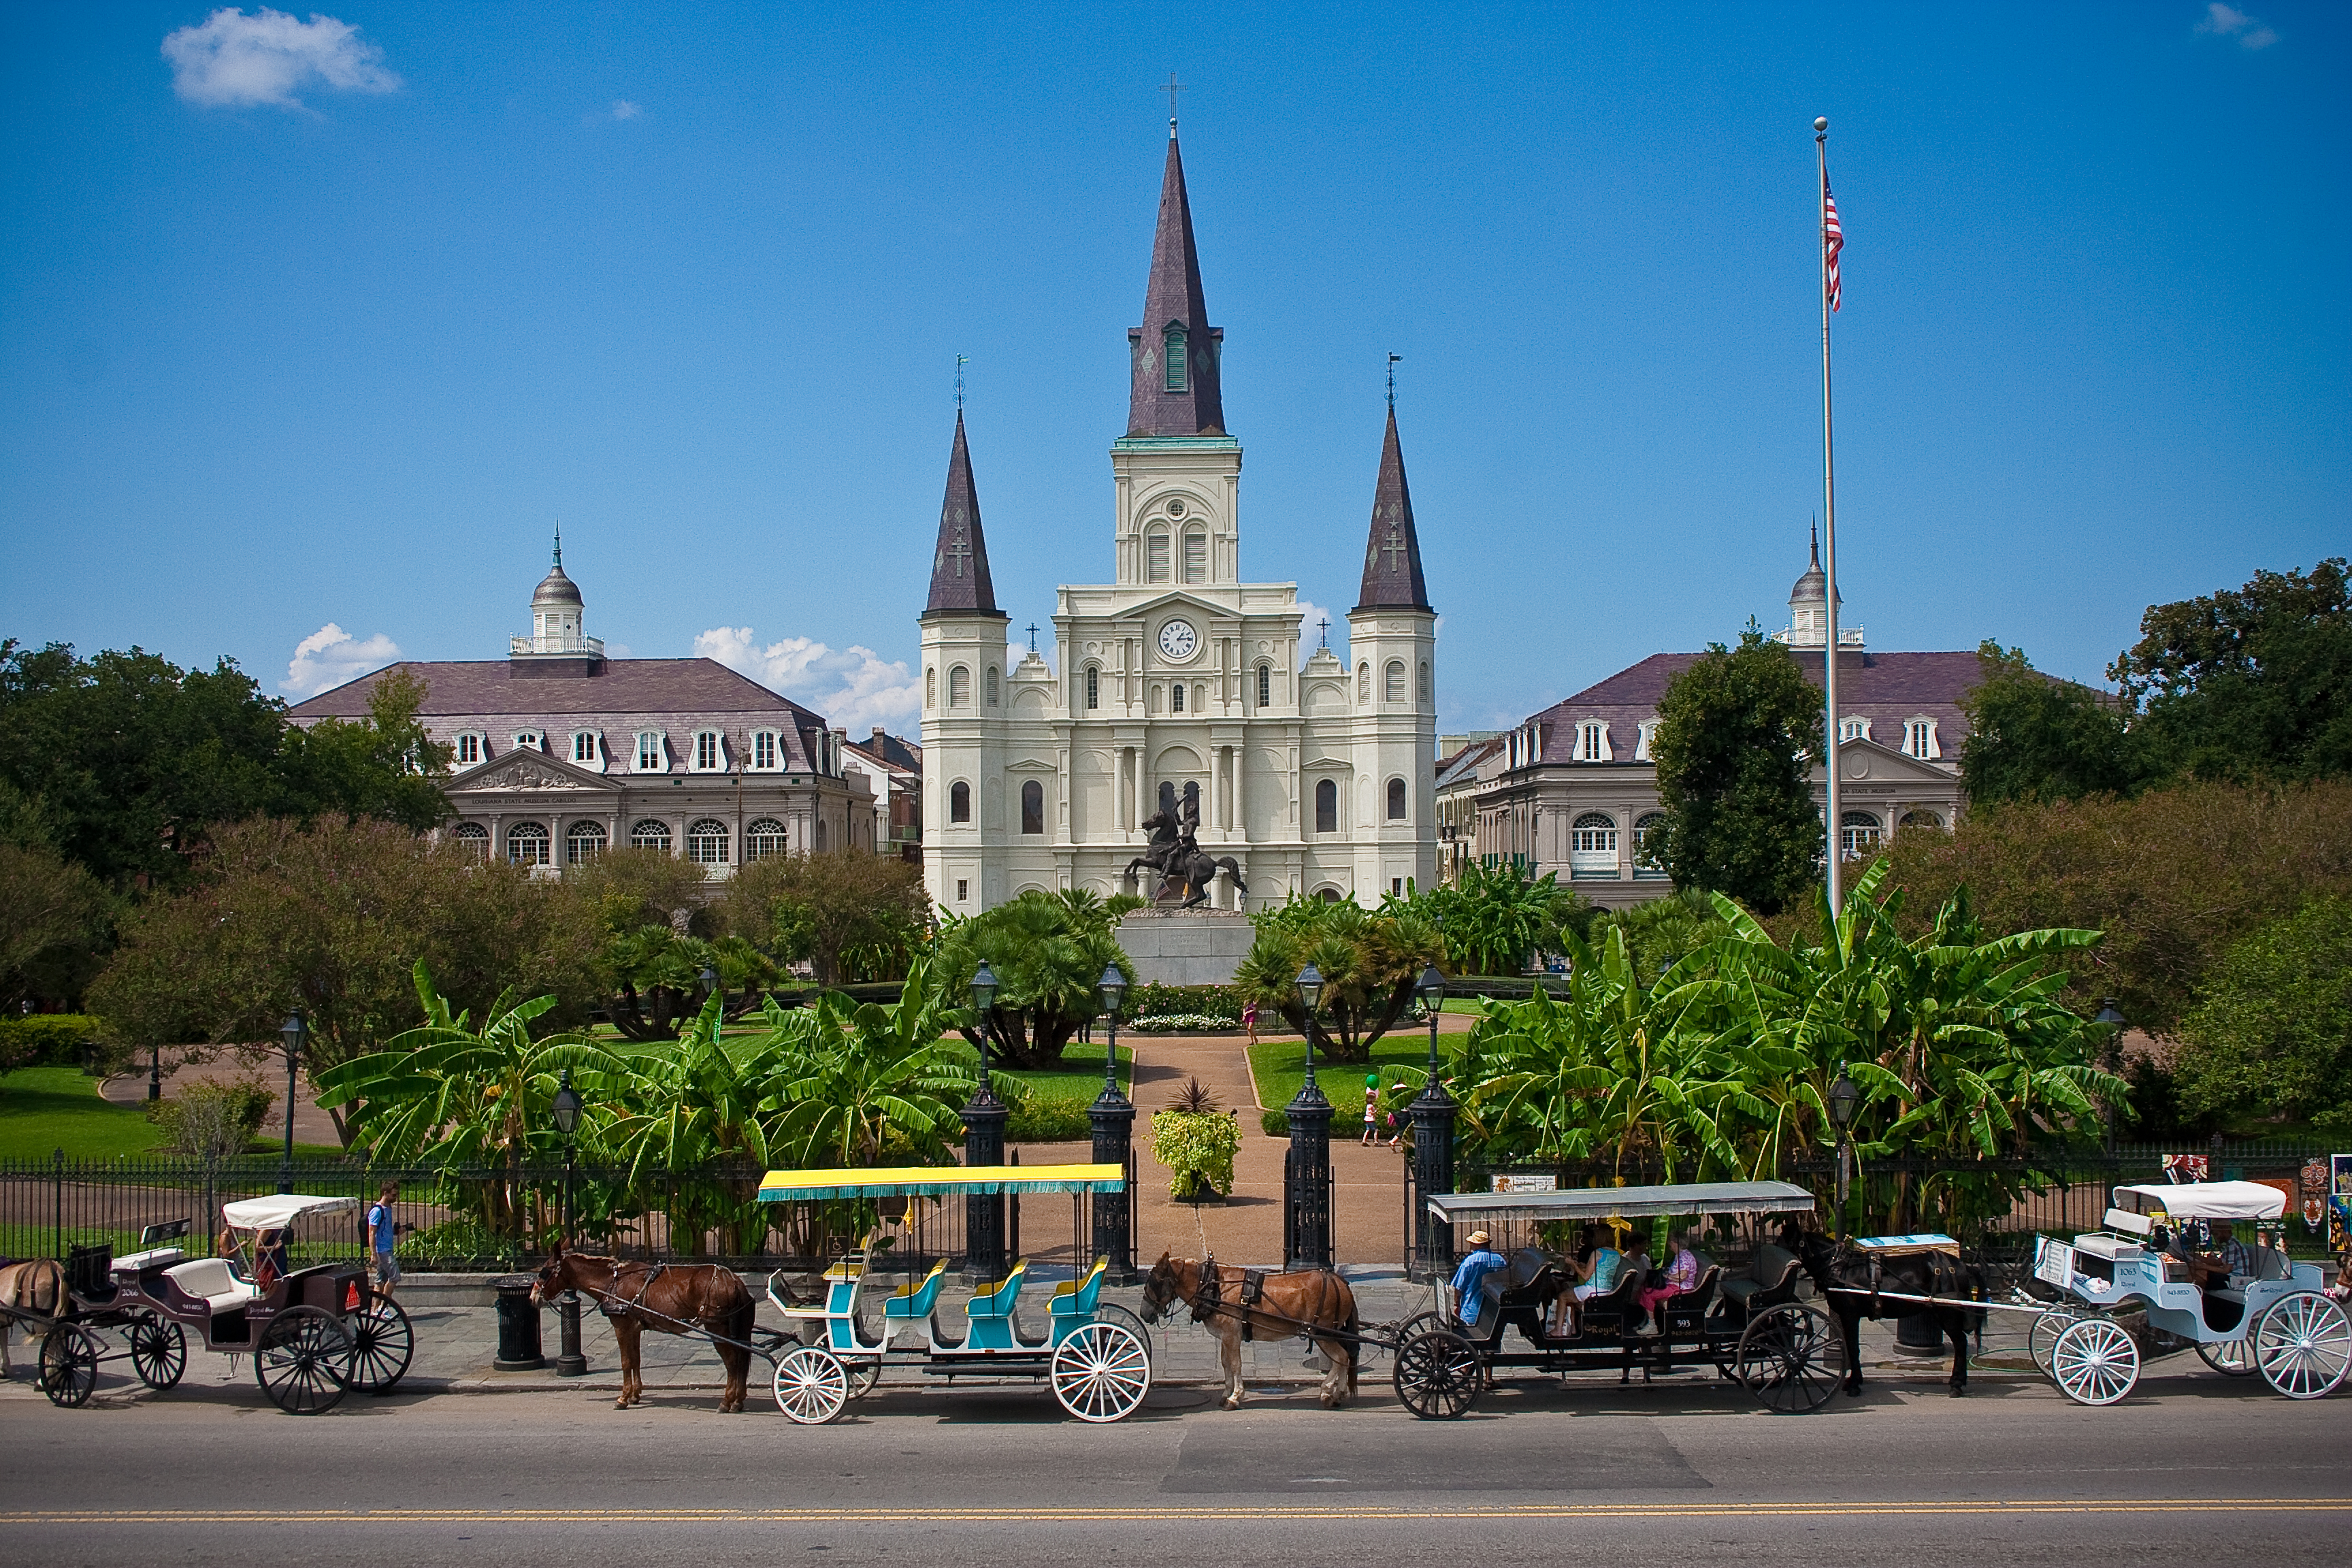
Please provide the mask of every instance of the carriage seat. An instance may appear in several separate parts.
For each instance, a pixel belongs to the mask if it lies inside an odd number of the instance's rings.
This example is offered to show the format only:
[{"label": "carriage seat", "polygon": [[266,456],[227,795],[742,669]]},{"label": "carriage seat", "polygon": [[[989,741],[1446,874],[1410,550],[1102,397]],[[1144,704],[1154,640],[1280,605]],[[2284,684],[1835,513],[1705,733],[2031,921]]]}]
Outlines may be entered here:
[{"label": "carriage seat", "polygon": [[1722,1279],[1717,1289],[1721,1297],[1742,1309],[1769,1302],[1781,1292],[1790,1289],[1801,1263],[1795,1254],[1775,1245],[1766,1244],[1759,1247],[1747,1272]]},{"label": "carriage seat", "polygon": [[1098,1296],[1107,1277],[1107,1259],[1097,1259],[1087,1273],[1080,1279],[1060,1284],[1055,1289],[1049,1302],[1049,1313],[1055,1319],[1080,1321],[1090,1319],[1096,1311]]},{"label": "carriage seat", "polygon": [[1695,1332],[1699,1329],[1720,1287],[1722,1271],[1719,1266],[1708,1264],[1703,1266],[1697,1283],[1692,1289],[1670,1298],[1662,1304],[1664,1330],[1671,1333]]},{"label": "carriage seat", "polygon": [[110,1270],[116,1276],[135,1275],[143,1271],[183,1262],[187,1258],[184,1249],[174,1247],[162,1247],[113,1259]]},{"label": "carriage seat", "polygon": [[1002,1280],[976,1288],[966,1306],[967,1316],[972,1320],[1008,1319],[1013,1316],[1025,1279],[1027,1261],[1024,1258],[1016,1261],[1009,1274]]},{"label": "carriage seat", "polygon": [[942,1259],[922,1281],[908,1284],[893,1292],[883,1303],[886,1324],[893,1321],[920,1322],[930,1316],[945,1279],[946,1265]]},{"label": "carriage seat", "polygon": [[184,1294],[204,1300],[212,1312],[217,1313],[242,1309],[259,1295],[258,1287],[236,1276],[226,1260],[215,1258],[183,1263],[165,1270],[165,1277]]}]

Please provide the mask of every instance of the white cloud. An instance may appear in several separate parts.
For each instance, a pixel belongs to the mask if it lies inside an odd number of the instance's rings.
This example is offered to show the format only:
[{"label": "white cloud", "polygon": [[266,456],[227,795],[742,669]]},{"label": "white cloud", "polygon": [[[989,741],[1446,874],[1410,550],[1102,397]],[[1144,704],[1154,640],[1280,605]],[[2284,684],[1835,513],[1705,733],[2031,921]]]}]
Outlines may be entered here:
[{"label": "white cloud", "polygon": [[393,663],[401,658],[401,650],[392,639],[380,632],[362,642],[331,621],[299,644],[279,689],[299,700],[345,683]]},{"label": "white cloud", "polygon": [[616,100],[612,103],[610,110],[611,118],[616,121],[627,121],[640,118],[644,112],[643,107],[635,102],[625,100]]},{"label": "white cloud", "polygon": [[841,651],[809,637],[787,637],[760,647],[751,627],[717,627],[698,634],[694,645],[695,654],[719,661],[824,715],[831,724],[858,737],[877,724],[904,735],[919,727],[920,701],[919,679],[905,661],[886,661],[869,648],[854,645]]},{"label": "white cloud", "polygon": [[307,23],[261,5],[251,17],[236,8],[215,9],[201,26],[184,26],[165,37],[161,52],[173,67],[174,89],[186,101],[214,108],[269,104],[302,108],[295,91],[309,86],[374,93],[389,93],[401,86],[400,78],[382,67],[382,48],[359,37],[357,26],[315,13]]},{"label": "white cloud", "polygon": [[2259,50],[2278,42],[2279,34],[2265,23],[2219,0],[2210,0],[2205,18],[2197,24],[2195,30],[2201,34],[2235,38],[2242,47],[2249,50]]}]

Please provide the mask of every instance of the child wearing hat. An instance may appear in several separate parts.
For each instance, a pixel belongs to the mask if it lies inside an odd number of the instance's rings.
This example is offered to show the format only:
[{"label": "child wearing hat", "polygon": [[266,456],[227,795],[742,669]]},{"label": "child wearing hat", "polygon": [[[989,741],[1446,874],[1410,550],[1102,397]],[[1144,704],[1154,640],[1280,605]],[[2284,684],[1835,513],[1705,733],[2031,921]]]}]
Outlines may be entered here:
[{"label": "child wearing hat", "polygon": [[1365,1101],[1362,1133],[1360,1143],[1363,1145],[1371,1145],[1377,1143],[1379,1132],[1378,1103],[1380,1079],[1377,1073],[1368,1075],[1365,1080]]}]

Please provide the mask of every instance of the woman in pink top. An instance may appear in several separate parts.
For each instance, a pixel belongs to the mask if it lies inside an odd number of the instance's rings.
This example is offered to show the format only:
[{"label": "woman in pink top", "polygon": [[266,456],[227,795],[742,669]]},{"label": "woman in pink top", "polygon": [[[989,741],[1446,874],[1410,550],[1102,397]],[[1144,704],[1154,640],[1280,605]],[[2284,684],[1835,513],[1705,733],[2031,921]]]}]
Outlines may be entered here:
[{"label": "woman in pink top", "polygon": [[1640,1309],[1650,1317],[1637,1332],[1644,1336],[1654,1336],[1662,1331],[1658,1309],[1670,1299],[1696,1289],[1699,1272],[1696,1256],[1688,1248],[1686,1232],[1677,1228],[1669,1235],[1670,1262],[1659,1284],[1641,1289],[1636,1296]]}]

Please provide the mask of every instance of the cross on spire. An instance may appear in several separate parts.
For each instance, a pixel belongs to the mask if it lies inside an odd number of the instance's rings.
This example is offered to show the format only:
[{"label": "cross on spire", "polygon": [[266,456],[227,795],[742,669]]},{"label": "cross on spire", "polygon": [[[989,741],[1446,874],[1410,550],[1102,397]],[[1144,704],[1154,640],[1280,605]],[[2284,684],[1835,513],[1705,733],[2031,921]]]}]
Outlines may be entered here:
[{"label": "cross on spire", "polygon": [[966,576],[965,566],[972,552],[960,532],[946,553],[954,561],[955,566],[954,575],[959,578]]},{"label": "cross on spire", "polygon": [[1405,552],[1406,549],[1398,528],[1392,525],[1389,530],[1386,543],[1380,548],[1390,556],[1389,568],[1391,572],[1398,570],[1400,559]]},{"label": "cross on spire", "polygon": [[1171,69],[1169,84],[1157,89],[1169,93],[1170,99],[1170,124],[1171,140],[1175,139],[1178,122],[1177,103],[1177,94],[1189,89],[1179,80],[1177,73]]},{"label": "cross on spire", "polygon": [[562,552],[560,521],[560,516],[554,523],[553,565],[559,569],[562,565]]},{"label": "cross on spire", "polygon": [[1034,621],[1025,628],[1029,637],[1029,651],[1034,655],[1036,651],[1036,637],[1039,628]]},{"label": "cross on spire", "polygon": [[1328,634],[1330,624],[1327,616],[1318,620],[1318,626],[1321,635],[1321,647],[1328,650]]},{"label": "cross on spire", "polygon": [[955,356],[956,370],[955,374],[955,405],[960,414],[964,405],[964,367],[969,362],[969,356],[959,354]]},{"label": "cross on spire", "polygon": [[1395,365],[1401,362],[1402,356],[1391,352],[1387,357],[1388,363],[1387,375],[1387,402],[1390,409],[1393,411],[1395,397]]}]

